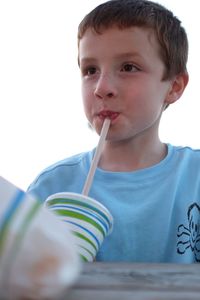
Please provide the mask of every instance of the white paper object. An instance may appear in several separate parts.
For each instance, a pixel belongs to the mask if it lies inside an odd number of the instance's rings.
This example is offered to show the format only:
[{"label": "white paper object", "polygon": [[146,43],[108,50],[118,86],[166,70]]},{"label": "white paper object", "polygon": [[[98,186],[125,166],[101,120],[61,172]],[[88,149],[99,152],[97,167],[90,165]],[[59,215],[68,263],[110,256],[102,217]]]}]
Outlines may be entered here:
[{"label": "white paper object", "polygon": [[67,289],[74,283],[78,276],[80,271],[80,261],[72,234],[65,223],[61,221],[39,201],[27,194],[0,176],[0,299],[13,300],[24,299],[28,300],[45,299],[58,299],[60,295],[67,292]]}]

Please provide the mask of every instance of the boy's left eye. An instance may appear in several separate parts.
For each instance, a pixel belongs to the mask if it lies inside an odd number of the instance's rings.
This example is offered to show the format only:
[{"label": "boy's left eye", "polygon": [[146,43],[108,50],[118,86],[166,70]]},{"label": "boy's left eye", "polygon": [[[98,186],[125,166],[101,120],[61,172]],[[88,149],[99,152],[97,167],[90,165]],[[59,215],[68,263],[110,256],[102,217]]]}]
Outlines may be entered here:
[{"label": "boy's left eye", "polygon": [[134,64],[130,63],[127,63],[123,65],[120,71],[125,72],[134,72],[138,70],[138,69]]}]

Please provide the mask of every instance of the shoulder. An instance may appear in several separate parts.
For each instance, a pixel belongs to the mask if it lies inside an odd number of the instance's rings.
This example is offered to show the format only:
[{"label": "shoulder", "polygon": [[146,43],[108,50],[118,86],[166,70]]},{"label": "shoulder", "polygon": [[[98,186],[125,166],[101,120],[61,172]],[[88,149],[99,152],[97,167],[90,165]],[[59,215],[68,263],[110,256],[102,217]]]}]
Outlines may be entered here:
[{"label": "shoulder", "polygon": [[200,149],[195,149],[191,147],[187,146],[171,146],[172,150],[177,157],[179,157],[187,159],[195,159],[199,160],[200,158]]},{"label": "shoulder", "polygon": [[58,181],[62,182],[63,178],[65,178],[65,182],[68,178],[73,177],[74,172],[76,175],[80,173],[80,170],[83,170],[88,168],[92,155],[92,151],[89,152],[84,152],[68,157],[53,164],[42,170],[28,188],[28,191],[33,190],[31,189],[35,188],[40,185],[45,184],[45,186],[50,185],[52,185],[52,181],[54,184]]},{"label": "shoulder", "polygon": [[190,173],[192,172],[199,173],[200,161],[200,149],[195,149],[191,147],[187,146],[170,146],[171,150],[170,149],[171,153],[170,160],[174,168],[180,168]]},{"label": "shoulder", "polygon": [[75,167],[79,165],[85,160],[89,159],[90,153],[92,152],[84,152],[68,157],[53,164],[44,169],[39,175],[40,176],[43,174],[59,171],[66,168]]},{"label": "shoulder", "polygon": [[72,166],[80,164],[80,163],[83,159],[89,155],[89,152],[81,152],[83,153],[76,154],[74,155],[61,160],[49,166],[45,169],[44,168],[43,172],[46,172],[57,169],[67,166]]}]

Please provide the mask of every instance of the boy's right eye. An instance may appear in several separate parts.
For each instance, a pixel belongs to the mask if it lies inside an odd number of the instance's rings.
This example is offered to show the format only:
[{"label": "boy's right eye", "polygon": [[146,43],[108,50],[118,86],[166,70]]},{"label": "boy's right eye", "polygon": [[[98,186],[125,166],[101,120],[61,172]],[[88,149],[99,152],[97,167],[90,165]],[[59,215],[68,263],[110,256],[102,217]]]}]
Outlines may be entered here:
[{"label": "boy's right eye", "polygon": [[84,68],[82,72],[83,75],[85,76],[89,76],[94,75],[97,71],[96,67],[91,66],[91,67]]}]

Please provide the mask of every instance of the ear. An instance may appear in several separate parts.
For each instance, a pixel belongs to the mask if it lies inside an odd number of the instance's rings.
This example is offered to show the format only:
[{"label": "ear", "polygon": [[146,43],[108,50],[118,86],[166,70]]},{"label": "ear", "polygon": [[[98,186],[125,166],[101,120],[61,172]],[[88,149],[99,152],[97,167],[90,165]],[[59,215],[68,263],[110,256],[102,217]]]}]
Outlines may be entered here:
[{"label": "ear", "polygon": [[189,76],[187,72],[184,73],[176,75],[176,77],[171,80],[171,85],[165,100],[165,104],[169,105],[177,101],[182,95],[187,85],[189,80]]}]

